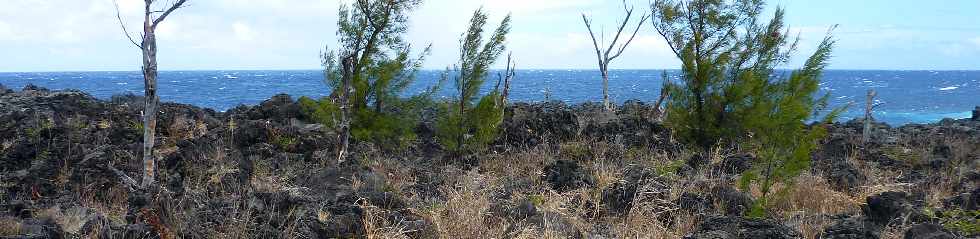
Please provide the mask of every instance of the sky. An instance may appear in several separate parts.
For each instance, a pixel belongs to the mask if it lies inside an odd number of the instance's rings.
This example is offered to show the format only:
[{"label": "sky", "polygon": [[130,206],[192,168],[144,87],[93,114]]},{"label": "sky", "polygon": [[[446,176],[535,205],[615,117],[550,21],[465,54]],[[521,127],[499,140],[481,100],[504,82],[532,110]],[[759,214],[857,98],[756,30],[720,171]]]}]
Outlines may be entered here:
[{"label": "sky", "polygon": [[[838,41],[830,69],[928,70],[980,70],[980,1],[968,0],[923,1],[917,0],[770,0],[765,18],[770,18],[776,6],[787,9],[786,21],[793,31],[800,34],[802,40],[797,57],[784,68],[798,68],[832,25],[840,24],[833,33]],[[320,69],[319,54],[325,47],[335,45],[337,10],[343,0],[190,0],[190,5],[173,14],[158,29],[159,62],[161,70],[237,70]],[[595,53],[581,18],[583,13],[591,17],[597,34],[610,38],[624,10],[620,0],[426,0],[422,7],[413,11],[407,40],[419,49],[431,43],[434,50],[423,66],[428,69],[443,69],[457,61],[460,35],[473,11],[482,6],[490,16],[488,27],[495,27],[508,12],[513,14],[513,28],[507,44],[520,69],[596,69]],[[98,71],[139,70],[141,61],[140,51],[126,39],[117,21],[112,0],[4,0],[0,10],[0,72],[53,71]],[[615,69],[679,69],[679,64],[661,38],[647,22],[626,52],[610,65]],[[118,0],[125,24],[132,30],[141,28],[142,0]],[[628,0],[638,13],[649,12],[648,0]]]}]

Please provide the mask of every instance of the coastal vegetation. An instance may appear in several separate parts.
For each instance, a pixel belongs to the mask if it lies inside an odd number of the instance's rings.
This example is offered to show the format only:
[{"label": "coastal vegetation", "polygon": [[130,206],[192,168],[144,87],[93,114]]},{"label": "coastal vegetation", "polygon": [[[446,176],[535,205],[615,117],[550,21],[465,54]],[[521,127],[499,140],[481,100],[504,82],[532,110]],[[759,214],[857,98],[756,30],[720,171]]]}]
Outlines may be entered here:
[{"label": "coastal vegetation", "polygon": [[[0,238],[693,238],[942,238],[977,237],[980,194],[980,116],[925,125],[891,126],[859,119],[835,123],[841,108],[827,109],[828,95],[818,95],[821,74],[830,61],[835,39],[828,33],[798,70],[783,71],[800,42],[784,24],[785,11],[777,10],[767,21],[762,0],[656,0],[641,14],[633,34],[621,45],[618,40],[635,12],[629,8],[616,36],[606,52],[595,43],[601,75],[607,82],[609,62],[623,53],[639,30],[659,33],[681,63],[681,77],[666,84],[660,98],[667,104],[630,101],[613,106],[605,89],[602,103],[567,105],[562,102],[508,102],[510,82],[519,78],[510,55],[489,92],[492,68],[506,52],[512,16],[504,16],[496,28],[487,28],[489,15],[477,8],[460,37],[459,62],[445,71],[442,80],[417,95],[407,92],[433,45],[418,50],[405,40],[410,14],[424,3],[420,0],[360,0],[345,2],[339,9],[337,41],[320,53],[327,97],[316,99],[280,94],[253,106],[244,105],[222,112],[176,103],[158,103],[154,92],[156,75],[154,26],[187,1],[181,0],[160,12],[149,8],[154,1],[146,0],[147,20],[142,49],[147,90],[146,96],[116,96],[107,102],[74,90],[54,91],[30,85],[19,91],[0,88]],[[454,85],[453,98],[435,98],[448,80]],[[145,172],[140,185],[126,173]],[[582,16],[591,34],[591,19]],[[654,29],[642,28],[648,19]]]},{"label": "coastal vegetation", "polygon": [[[481,89],[489,75],[490,68],[504,52],[506,48],[506,36],[510,29],[510,16],[505,17],[497,28],[485,43],[483,37],[484,26],[487,20],[487,16],[481,9],[474,12],[467,31],[460,40],[461,45],[459,65],[455,66],[447,75],[451,75],[457,94],[454,100],[441,109],[444,114],[436,124],[436,134],[444,148],[460,153],[464,150],[478,151],[496,139],[498,125],[502,123],[506,93],[501,91],[508,88],[510,80],[514,72],[506,69],[507,79],[499,79],[505,83],[502,90],[499,80],[495,89],[486,95],[478,98]],[[508,61],[508,68],[512,67]]]}]

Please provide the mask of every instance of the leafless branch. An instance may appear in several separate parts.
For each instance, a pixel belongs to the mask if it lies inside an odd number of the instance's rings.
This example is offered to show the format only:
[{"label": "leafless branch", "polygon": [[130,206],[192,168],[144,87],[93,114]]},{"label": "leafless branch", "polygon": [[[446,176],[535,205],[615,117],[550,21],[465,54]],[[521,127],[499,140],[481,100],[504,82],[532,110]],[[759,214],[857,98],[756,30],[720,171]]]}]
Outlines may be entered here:
[{"label": "leafless branch", "polygon": [[123,172],[117,169],[113,166],[109,164],[108,169],[116,174],[127,187],[130,191],[131,191],[135,190],[133,189],[139,186],[139,185],[135,180],[127,175]]},{"label": "leafless branch", "polygon": [[[618,28],[616,34],[613,39],[608,48],[605,52],[605,57],[607,61],[610,59],[609,54],[614,48],[619,39],[622,32],[628,23],[632,16],[633,10],[633,8],[627,7],[626,6],[625,0],[623,1],[624,7],[626,11],[626,15],[623,21]],[[642,21],[640,24],[642,25]]]},{"label": "leafless branch", "polygon": [[123,20],[122,21],[121,13],[117,0],[113,0],[116,12],[116,17],[125,35],[130,42],[138,48],[141,49],[143,48],[142,45],[136,42],[130,33],[127,29],[125,24]]},{"label": "leafless branch", "polygon": [[615,55],[609,58],[609,60],[615,59],[616,58],[620,56],[634,39],[638,33],[638,32],[645,22],[645,21],[649,19],[651,17],[648,15],[644,14],[641,18],[634,31],[630,38],[621,46]]},{"label": "leafless branch", "polygon": [[603,66],[605,61],[602,57],[601,49],[600,49],[595,36],[591,28],[591,22],[585,14],[583,12],[582,16],[584,23],[588,30],[590,35],[597,55],[598,61],[601,67]]},{"label": "leafless branch", "polygon": [[151,26],[152,28],[156,28],[159,23],[160,23],[168,17],[171,13],[180,8],[188,1],[186,0],[178,0],[177,2],[173,4],[163,12],[160,16],[153,20],[153,22]]}]

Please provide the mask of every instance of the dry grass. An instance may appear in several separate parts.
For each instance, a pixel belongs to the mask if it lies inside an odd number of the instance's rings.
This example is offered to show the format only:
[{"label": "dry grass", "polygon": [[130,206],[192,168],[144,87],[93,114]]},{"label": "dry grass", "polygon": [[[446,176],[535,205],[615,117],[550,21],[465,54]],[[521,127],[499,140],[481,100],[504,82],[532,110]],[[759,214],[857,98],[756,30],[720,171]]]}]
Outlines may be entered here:
[{"label": "dry grass", "polygon": [[363,222],[365,233],[365,237],[369,239],[379,239],[383,238],[400,239],[406,239],[410,238],[409,233],[415,232],[410,229],[406,222],[402,221],[394,222],[390,221],[389,216],[390,212],[381,208],[372,205],[371,204],[363,200],[359,202],[360,208],[364,211]]},{"label": "dry grass", "polygon": [[2,217],[0,220],[0,236],[7,237],[11,237],[19,235],[21,230],[22,225],[20,221],[13,218]]},{"label": "dry grass", "polygon": [[811,173],[807,173],[797,178],[797,184],[784,190],[790,190],[782,197],[776,196],[769,209],[771,214],[784,221],[788,221],[790,225],[795,226],[797,230],[801,232],[804,238],[819,238],[825,228],[832,223],[827,216],[845,214],[860,213],[860,206],[863,202],[864,198],[853,197],[845,193],[833,190],[825,178]]},{"label": "dry grass", "polygon": [[446,197],[446,201],[442,204],[432,205],[428,211],[438,234],[440,238],[504,238],[509,223],[491,215],[491,194],[497,190],[494,177],[480,174],[473,171],[459,172],[459,176],[454,183],[449,183],[440,189]]}]

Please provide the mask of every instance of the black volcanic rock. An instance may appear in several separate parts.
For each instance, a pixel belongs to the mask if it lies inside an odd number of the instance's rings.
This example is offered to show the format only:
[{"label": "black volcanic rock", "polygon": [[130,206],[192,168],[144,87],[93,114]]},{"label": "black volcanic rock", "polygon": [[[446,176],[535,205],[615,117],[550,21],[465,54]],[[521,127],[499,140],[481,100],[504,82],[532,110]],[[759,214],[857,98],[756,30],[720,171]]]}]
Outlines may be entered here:
[{"label": "black volcanic rock", "polygon": [[717,216],[709,218],[699,225],[697,230],[693,233],[684,237],[686,239],[716,239],[720,238],[733,239],[748,239],[753,238],[781,239],[802,238],[799,232],[776,221],[767,219],[747,219],[740,216]]},{"label": "black volcanic rock", "polygon": [[577,162],[566,160],[558,160],[544,168],[544,173],[543,177],[545,181],[549,182],[554,190],[562,192],[576,189],[584,186],[594,184],[590,174],[583,169]]},{"label": "black volcanic rock", "polygon": [[867,204],[862,207],[863,212],[869,221],[876,223],[879,225],[888,225],[892,220],[907,214],[913,209],[905,192],[885,192],[883,193],[867,197]]},{"label": "black volcanic rock", "polygon": [[953,239],[958,237],[946,231],[942,226],[935,224],[928,223],[926,224],[921,224],[910,227],[905,233],[904,238],[907,239]]},{"label": "black volcanic rock", "polygon": [[823,239],[878,239],[879,237],[878,233],[873,229],[866,226],[864,221],[860,218],[852,217],[845,217],[836,218],[833,223],[824,230]]},{"label": "black volcanic rock", "polygon": [[977,106],[972,112],[972,117],[971,119],[975,121],[980,121],[980,106]]}]

